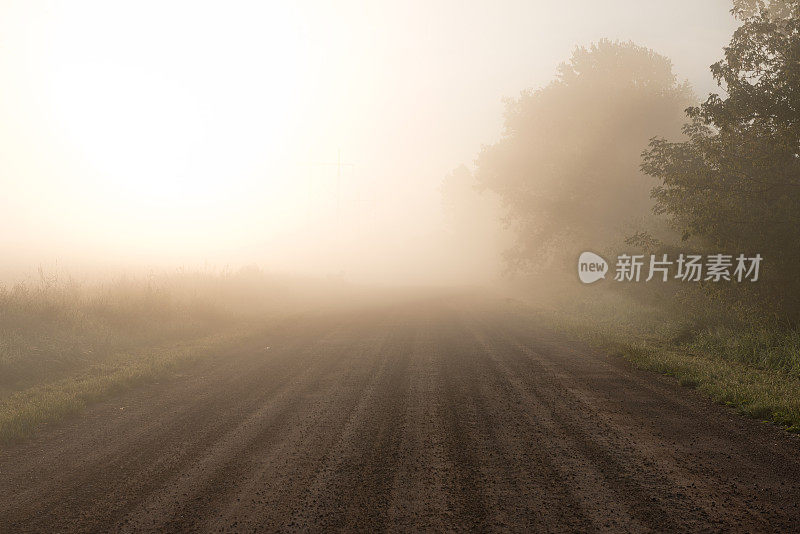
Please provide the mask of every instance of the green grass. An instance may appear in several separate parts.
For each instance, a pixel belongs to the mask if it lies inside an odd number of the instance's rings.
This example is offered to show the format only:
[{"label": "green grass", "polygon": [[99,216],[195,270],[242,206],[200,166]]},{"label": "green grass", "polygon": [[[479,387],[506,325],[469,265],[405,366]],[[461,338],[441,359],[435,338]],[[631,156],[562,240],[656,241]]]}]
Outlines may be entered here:
[{"label": "green grass", "polygon": [[68,279],[61,280],[41,274],[37,282],[0,288],[0,446],[30,435],[44,424],[78,413],[90,404],[142,383],[166,376],[171,372],[246,336],[279,317],[297,310],[312,292],[320,289],[319,284],[265,275],[252,268],[235,273],[179,273],[136,279],[121,279],[104,284],[82,285]]},{"label": "green grass", "polygon": [[627,359],[639,367],[674,377],[684,386],[694,388],[718,402],[732,407],[744,415],[782,425],[792,432],[800,432],[800,332],[763,316],[751,309],[731,309],[730,305],[696,294],[687,299],[655,304],[645,303],[630,296],[610,291],[585,291],[573,294],[568,303],[538,313],[555,328],[574,333],[598,347]]},{"label": "green grass", "polygon": [[0,288],[0,399],[10,393],[45,382],[51,382],[99,365],[115,354],[138,351],[143,348],[167,345],[184,340],[198,338],[231,325],[231,318],[207,302],[201,303],[178,294],[176,287],[160,283],[122,281],[102,286],[85,287],[70,282],[17,285],[10,289]]},{"label": "green grass", "polygon": [[800,380],[774,369],[761,369],[728,359],[717,353],[706,353],[692,352],[690,348],[641,346],[629,343],[617,343],[604,348],[613,350],[642,368],[675,377],[681,385],[697,389],[717,402],[733,407],[740,413],[758,419],[781,424],[793,432],[800,432]]},{"label": "green grass", "polygon": [[86,367],[77,373],[51,382],[46,382],[12,393],[0,402],[0,444],[8,444],[29,436],[43,425],[79,413],[89,405],[136,386],[168,376],[172,372],[211,354],[215,350],[221,350],[228,344],[240,338],[240,334],[217,335],[159,348],[152,348],[138,352],[115,355],[101,362]]}]

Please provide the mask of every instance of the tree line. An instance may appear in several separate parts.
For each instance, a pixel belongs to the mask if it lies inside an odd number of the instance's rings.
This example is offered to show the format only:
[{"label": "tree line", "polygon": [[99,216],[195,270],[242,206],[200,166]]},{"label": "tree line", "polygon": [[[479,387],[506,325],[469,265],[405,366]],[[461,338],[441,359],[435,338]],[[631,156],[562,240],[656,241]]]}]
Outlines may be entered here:
[{"label": "tree line", "polygon": [[459,172],[458,176],[500,199],[514,240],[505,257],[510,272],[535,273],[570,265],[582,250],[638,250],[654,253],[684,251],[759,254],[764,258],[760,283],[746,294],[797,320],[800,315],[800,275],[800,108],[800,0],[733,0],[732,13],[740,22],[719,60],[709,68],[721,90],[699,102],[687,82],[678,82],[669,59],[635,43],[604,40],[575,50],[570,59],[559,67],[555,80],[543,87],[526,91],[505,101],[504,131],[499,141],[483,148],[476,158],[473,173]]}]

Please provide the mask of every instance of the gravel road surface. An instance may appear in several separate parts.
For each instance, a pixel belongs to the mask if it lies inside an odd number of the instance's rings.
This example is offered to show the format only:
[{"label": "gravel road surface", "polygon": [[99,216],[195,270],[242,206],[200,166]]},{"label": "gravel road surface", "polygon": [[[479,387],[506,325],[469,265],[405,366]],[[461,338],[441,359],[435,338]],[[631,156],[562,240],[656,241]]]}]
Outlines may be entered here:
[{"label": "gravel road surface", "polygon": [[177,377],[144,386],[94,406],[76,418],[43,430],[35,438],[0,452],[0,532],[117,531],[351,531],[492,530],[525,532],[618,531],[800,531],[800,440],[775,427],[744,418],[669,379],[635,370],[621,359],[599,353],[536,326],[508,302],[458,298],[434,298],[299,316],[254,341],[198,364]]}]

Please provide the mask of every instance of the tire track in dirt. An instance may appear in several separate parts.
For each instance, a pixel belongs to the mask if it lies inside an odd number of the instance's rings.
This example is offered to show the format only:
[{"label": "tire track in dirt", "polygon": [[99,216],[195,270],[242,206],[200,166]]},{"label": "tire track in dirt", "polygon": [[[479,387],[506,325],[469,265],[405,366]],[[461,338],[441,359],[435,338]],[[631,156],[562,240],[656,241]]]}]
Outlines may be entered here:
[{"label": "tire track in dirt", "polygon": [[420,300],[304,316],[265,333],[262,338],[187,371],[183,377],[130,392],[89,409],[82,417],[45,430],[31,441],[0,452],[0,532],[81,531],[384,531],[478,530],[487,531],[792,531],[800,528],[800,441],[780,430],[739,417],[670,381],[632,369],[625,363],[528,324],[523,316],[504,305],[472,298]]},{"label": "tire track in dirt", "polygon": [[[651,499],[652,503],[640,502],[637,507],[651,517],[659,510],[669,515],[673,530],[692,530],[705,525],[731,525],[751,531],[770,529],[778,518],[788,526],[797,522],[798,504],[778,494],[758,505],[756,496],[770,485],[766,484],[756,491],[745,491],[748,468],[775,445],[788,445],[796,450],[797,441],[775,428],[761,427],[772,438],[779,438],[779,443],[761,435],[760,450],[745,455],[743,450],[752,449],[752,439],[743,439],[741,443],[731,441],[731,424],[727,425],[724,440],[714,436],[722,421],[729,420],[752,427],[755,423],[718,410],[706,420],[697,418],[698,408],[713,408],[704,399],[692,398],[688,391],[673,384],[650,385],[644,395],[638,386],[644,375],[624,367],[624,362],[616,361],[612,370],[605,358],[592,352],[580,352],[562,344],[559,351],[549,344],[545,352],[537,350],[541,338],[531,339],[531,331],[503,332],[504,328],[494,323],[489,329],[494,336],[488,343],[493,353],[502,355],[502,366],[508,366],[507,375],[518,390],[532,394],[547,405],[553,415],[552,420],[575,445],[579,445],[593,463],[610,463],[602,472],[612,474],[629,485],[628,490]],[[789,472],[774,472],[772,476],[783,478],[781,489],[798,492],[797,466],[796,459],[788,463]],[[773,464],[762,461],[753,469],[751,477],[763,476],[765,467]],[[786,457],[787,449],[779,446],[773,453],[777,458]],[[703,442],[717,443],[711,450],[696,447]],[[719,465],[725,469],[710,473],[708,465]],[[555,383],[550,387],[541,385],[543,376]],[[665,524],[660,519],[652,527]]]}]

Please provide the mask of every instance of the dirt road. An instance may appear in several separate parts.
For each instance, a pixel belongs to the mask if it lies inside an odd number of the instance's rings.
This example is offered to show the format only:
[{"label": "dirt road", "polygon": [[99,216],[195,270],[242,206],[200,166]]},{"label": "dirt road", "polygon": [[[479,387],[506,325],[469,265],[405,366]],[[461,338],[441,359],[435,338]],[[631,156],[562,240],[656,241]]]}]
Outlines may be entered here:
[{"label": "dirt road", "polygon": [[92,408],[83,415],[0,454],[0,532],[107,531],[437,530],[590,531],[800,531],[800,441],[779,429],[741,417],[664,378],[633,370],[623,361],[591,351],[542,331],[504,305],[457,299],[440,299],[301,317],[265,335],[263,341],[199,365],[178,378],[138,389]]}]

